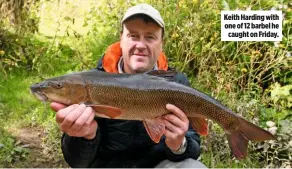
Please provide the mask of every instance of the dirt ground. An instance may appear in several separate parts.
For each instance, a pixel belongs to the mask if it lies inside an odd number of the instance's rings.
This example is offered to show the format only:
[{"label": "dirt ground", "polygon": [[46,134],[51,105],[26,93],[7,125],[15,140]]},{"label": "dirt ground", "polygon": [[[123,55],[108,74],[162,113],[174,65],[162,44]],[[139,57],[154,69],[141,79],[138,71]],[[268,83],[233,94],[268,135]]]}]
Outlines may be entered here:
[{"label": "dirt ground", "polygon": [[53,157],[49,155],[45,155],[43,152],[44,148],[42,146],[42,139],[44,135],[44,133],[42,129],[38,128],[24,128],[20,129],[10,129],[9,131],[12,135],[12,136],[16,138],[19,144],[28,149],[29,149],[29,153],[27,158],[25,160],[17,161],[11,164],[7,164],[3,167],[24,168],[70,168],[67,164],[64,159],[56,159]]}]

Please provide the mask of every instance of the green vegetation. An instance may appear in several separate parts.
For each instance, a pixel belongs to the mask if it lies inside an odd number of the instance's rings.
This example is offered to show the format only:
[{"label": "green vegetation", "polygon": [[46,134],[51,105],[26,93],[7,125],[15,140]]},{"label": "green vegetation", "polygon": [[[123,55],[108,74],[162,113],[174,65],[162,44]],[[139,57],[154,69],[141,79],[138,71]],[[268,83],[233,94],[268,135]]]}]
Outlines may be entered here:
[{"label": "green vegetation", "polygon": [[[265,167],[291,167],[292,151],[292,58],[292,33],[292,4],[287,0],[280,1],[274,0],[240,1],[225,0],[221,1],[201,0],[188,1],[184,0],[155,1],[151,0],[137,0],[126,3],[122,0],[109,1],[105,0],[96,1],[68,0],[37,1],[15,0],[0,3],[0,47],[0,167],[29,167],[33,166],[38,167],[65,167],[60,148],[60,138],[61,134],[55,122],[55,113],[50,109],[48,104],[44,104],[35,99],[29,91],[29,85],[46,78],[71,72],[94,68],[98,59],[103,53],[108,45],[118,40],[120,28],[120,20],[124,12],[128,7],[141,2],[148,2],[157,8],[165,19],[166,31],[164,51],[169,58],[170,64],[188,75],[193,86],[216,98],[229,107],[250,121],[276,134],[278,140],[259,143],[249,143],[249,156],[244,161],[237,161],[230,154],[230,150],[222,129],[216,124],[210,121],[210,134],[203,139],[201,161],[209,167],[250,167],[254,168]],[[285,14],[283,22],[283,40],[279,42],[221,42],[220,37],[220,11],[224,9],[257,10],[269,10],[273,8],[281,10]],[[40,140],[39,149],[36,151],[15,132],[22,129],[29,129],[31,135]],[[11,5],[16,9],[11,13]]]}]

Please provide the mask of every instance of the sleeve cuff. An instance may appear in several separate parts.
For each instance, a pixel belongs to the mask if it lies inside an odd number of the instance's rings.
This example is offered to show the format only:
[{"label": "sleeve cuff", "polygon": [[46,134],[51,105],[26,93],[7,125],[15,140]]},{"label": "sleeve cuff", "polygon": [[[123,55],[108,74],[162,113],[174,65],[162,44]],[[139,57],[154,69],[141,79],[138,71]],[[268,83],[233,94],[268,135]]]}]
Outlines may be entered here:
[{"label": "sleeve cuff", "polygon": [[167,146],[165,143],[166,149],[166,155],[168,160],[176,162],[181,161],[185,159],[190,158],[197,159],[200,154],[200,146],[198,142],[194,140],[190,137],[187,134],[185,137],[187,143],[185,151],[181,154],[176,154],[171,151]]},{"label": "sleeve cuff", "polygon": [[178,155],[182,154],[186,151],[187,145],[186,137],[184,137],[183,141],[180,147],[177,151],[172,151],[171,149],[172,153],[173,153],[177,155]]}]

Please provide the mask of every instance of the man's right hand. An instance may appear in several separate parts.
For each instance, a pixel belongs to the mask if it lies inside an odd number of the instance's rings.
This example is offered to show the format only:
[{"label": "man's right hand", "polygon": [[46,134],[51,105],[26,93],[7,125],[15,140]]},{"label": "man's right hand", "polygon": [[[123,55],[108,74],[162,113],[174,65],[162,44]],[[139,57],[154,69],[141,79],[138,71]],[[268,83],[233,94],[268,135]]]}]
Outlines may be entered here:
[{"label": "man's right hand", "polygon": [[56,120],[61,130],[66,133],[70,136],[79,137],[83,137],[86,139],[91,139],[95,138],[97,129],[98,127],[96,120],[94,120],[95,115],[95,111],[90,107],[87,107],[83,104],[79,104],[81,105],[75,104],[67,107],[64,105],[59,103],[53,102],[49,105],[53,110],[57,112],[56,116]]}]

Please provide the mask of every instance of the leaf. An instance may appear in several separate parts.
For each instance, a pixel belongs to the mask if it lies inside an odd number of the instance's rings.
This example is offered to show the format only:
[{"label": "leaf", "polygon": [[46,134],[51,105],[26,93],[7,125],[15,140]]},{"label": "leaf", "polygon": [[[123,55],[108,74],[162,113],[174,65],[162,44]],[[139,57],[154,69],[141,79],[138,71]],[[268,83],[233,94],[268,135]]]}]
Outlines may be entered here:
[{"label": "leaf", "polygon": [[223,8],[225,10],[230,10],[230,8],[228,4],[225,0],[222,0]]},{"label": "leaf", "polygon": [[17,140],[16,144],[15,142],[15,146],[16,146],[22,143],[22,141],[21,140]]},{"label": "leaf", "polygon": [[276,83],[274,87],[274,89],[272,89],[271,93],[271,97],[274,98],[283,96],[287,96],[291,95],[290,92],[291,89],[292,91],[292,85],[288,85],[281,87],[279,83]]},{"label": "leaf", "polygon": [[67,21],[71,21],[73,19],[71,17],[67,16],[63,18],[65,19],[63,20]]},{"label": "leaf", "polygon": [[0,148],[5,147],[4,144],[0,143]]},{"label": "leaf", "polygon": [[83,27],[84,27],[88,26],[88,22],[86,20],[82,26]]},{"label": "leaf", "polygon": [[18,146],[14,148],[14,152],[15,151],[19,153],[23,152],[24,150],[25,149],[19,146]]},{"label": "leaf", "polygon": [[281,131],[284,133],[291,134],[292,132],[292,122],[288,120],[282,120],[279,122],[281,126]]},{"label": "leaf", "polygon": [[12,161],[12,157],[10,156],[9,155],[6,159],[7,162],[11,163]]}]

